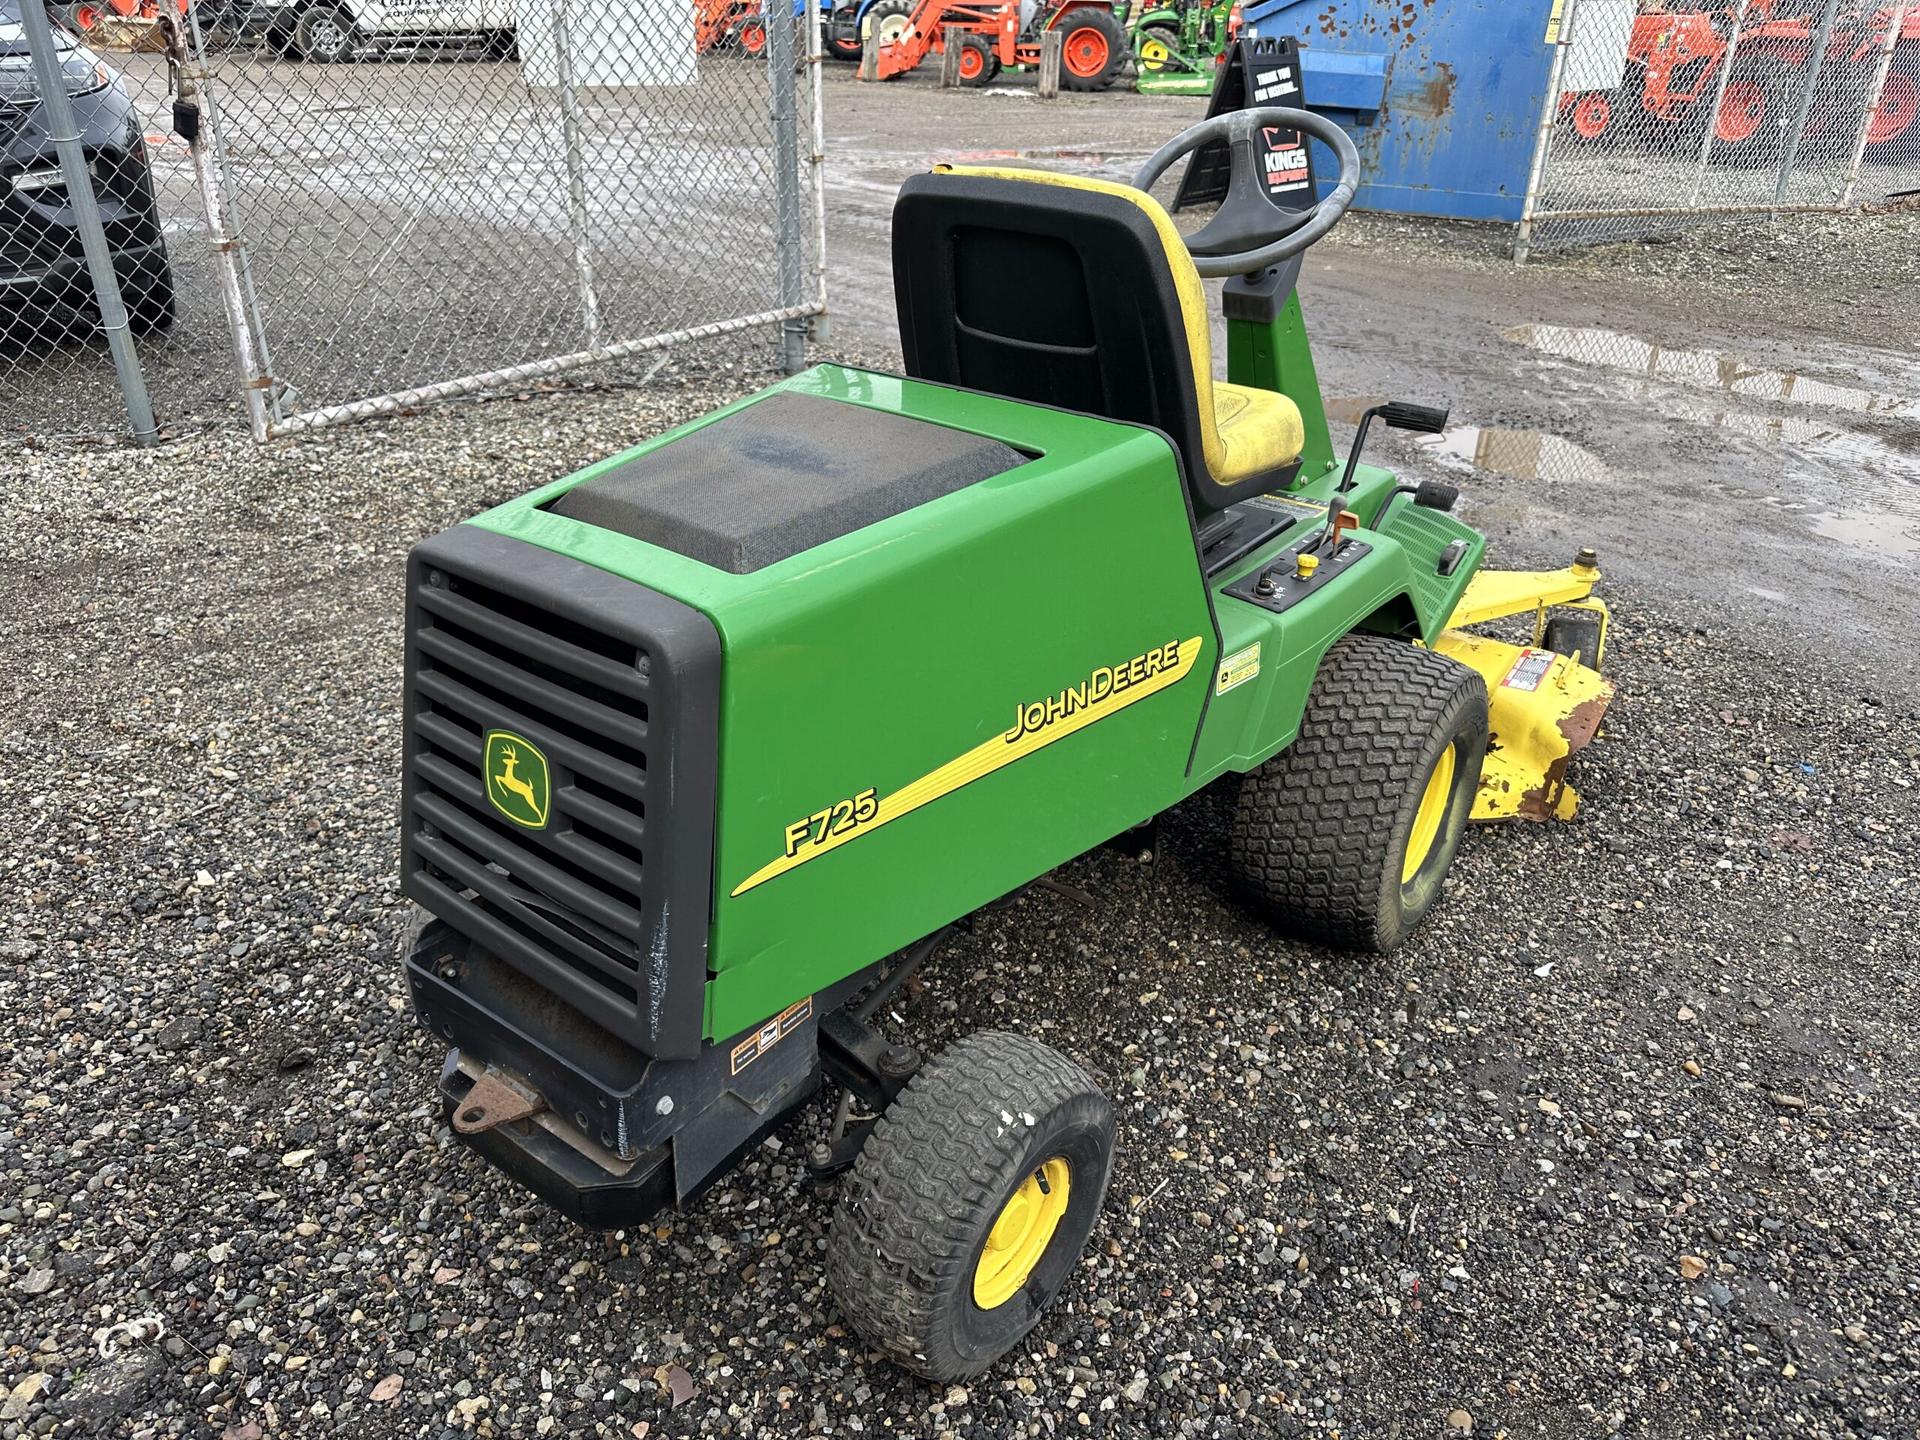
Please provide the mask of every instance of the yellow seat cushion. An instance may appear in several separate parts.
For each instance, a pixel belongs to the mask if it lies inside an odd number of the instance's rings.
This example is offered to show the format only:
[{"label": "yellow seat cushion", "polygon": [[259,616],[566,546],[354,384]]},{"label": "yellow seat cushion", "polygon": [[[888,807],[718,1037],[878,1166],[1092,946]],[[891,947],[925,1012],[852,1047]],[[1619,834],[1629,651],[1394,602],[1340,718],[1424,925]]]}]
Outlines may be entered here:
[{"label": "yellow seat cushion", "polygon": [[1214,426],[1224,453],[1224,472],[1216,467],[1215,476],[1223,484],[1290,464],[1299,458],[1304,447],[1304,423],[1297,405],[1290,397],[1262,389],[1215,381],[1213,385]]},{"label": "yellow seat cushion", "polygon": [[1165,209],[1151,196],[1128,185],[1055,172],[1014,167],[936,165],[936,173],[1046,184],[1118,197],[1136,205],[1152,222],[1173,276],[1194,377],[1205,464],[1215,482],[1224,487],[1297,461],[1304,447],[1304,424],[1296,403],[1278,393],[1217,381],[1213,378],[1210,315],[1204,286],[1181,236]]}]

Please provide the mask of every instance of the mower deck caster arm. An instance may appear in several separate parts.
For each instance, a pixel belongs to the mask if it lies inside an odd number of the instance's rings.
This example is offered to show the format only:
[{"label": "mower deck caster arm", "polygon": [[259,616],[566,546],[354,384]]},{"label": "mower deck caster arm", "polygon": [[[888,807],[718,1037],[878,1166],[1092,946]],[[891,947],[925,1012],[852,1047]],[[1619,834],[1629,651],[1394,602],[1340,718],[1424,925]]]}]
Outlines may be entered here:
[{"label": "mower deck caster arm", "polygon": [[[829,1139],[814,1146],[807,1159],[808,1172],[817,1182],[833,1179],[852,1167],[878,1118],[924,1064],[924,1055],[914,1046],[891,1044],[851,1008],[835,1011],[820,1019],[819,1045],[822,1073],[843,1087]],[[856,1118],[851,1113],[856,1098],[867,1112]]]},{"label": "mower deck caster arm", "polygon": [[[925,1057],[915,1046],[890,1043],[867,1022],[925,962],[953,929],[948,926],[909,947],[884,977],[860,1000],[821,1016],[817,1030],[822,1074],[843,1088],[828,1139],[815,1145],[807,1158],[807,1169],[815,1182],[829,1181],[851,1169],[877,1120],[925,1063]],[[856,1118],[851,1111],[856,1099],[865,1112]]]}]

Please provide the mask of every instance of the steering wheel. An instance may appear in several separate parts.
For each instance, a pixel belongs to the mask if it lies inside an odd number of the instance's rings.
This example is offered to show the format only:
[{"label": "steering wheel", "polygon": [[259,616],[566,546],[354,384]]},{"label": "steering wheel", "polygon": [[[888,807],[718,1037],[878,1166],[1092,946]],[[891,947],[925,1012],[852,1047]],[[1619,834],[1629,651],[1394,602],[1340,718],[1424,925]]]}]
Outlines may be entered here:
[{"label": "steering wheel", "polygon": [[[1152,155],[1133,176],[1133,187],[1147,192],[1175,162],[1211,142],[1225,142],[1230,148],[1230,187],[1213,220],[1185,240],[1199,274],[1205,278],[1253,274],[1298,255],[1325,236],[1349,209],[1358,188],[1360,164],[1356,146],[1340,126],[1316,113],[1291,108],[1269,107],[1238,111],[1207,119],[1181,132]],[[1340,165],[1336,188],[1310,209],[1290,213],[1277,210],[1266,197],[1255,145],[1256,133],[1265,128],[1284,128],[1321,140],[1332,149]]]}]

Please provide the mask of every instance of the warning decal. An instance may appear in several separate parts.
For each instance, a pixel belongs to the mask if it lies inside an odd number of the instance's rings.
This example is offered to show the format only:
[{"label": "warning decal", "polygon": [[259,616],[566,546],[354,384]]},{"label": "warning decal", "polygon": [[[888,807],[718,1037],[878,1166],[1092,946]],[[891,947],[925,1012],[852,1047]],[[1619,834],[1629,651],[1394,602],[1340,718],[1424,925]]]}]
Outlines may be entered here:
[{"label": "warning decal", "polygon": [[1553,651],[1524,649],[1501,683],[1503,687],[1528,692],[1536,691],[1555,662],[1556,656]]},{"label": "warning decal", "polygon": [[767,1021],[734,1047],[731,1053],[731,1073],[737,1075],[747,1066],[760,1058],[807,1020],[812,1015],[812,997],[808,996]]},{"label": "warning decal", "polygon": [[1224,694],[1256,677],[1260,670],[1260,643],[1256,643],[1222,660],[1217,673],[1216,694]]}]

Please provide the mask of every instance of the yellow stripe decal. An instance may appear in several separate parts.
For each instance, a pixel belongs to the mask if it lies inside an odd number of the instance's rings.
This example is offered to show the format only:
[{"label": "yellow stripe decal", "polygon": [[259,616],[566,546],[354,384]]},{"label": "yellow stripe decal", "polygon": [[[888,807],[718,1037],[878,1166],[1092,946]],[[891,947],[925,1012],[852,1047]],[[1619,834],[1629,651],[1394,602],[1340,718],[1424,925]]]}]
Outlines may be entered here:
[{"label": "yellow stripe decal", "polygon": [[1125,684],[1126,664],[1095,671],[1090,683],[1098,691],[1103,674],[1110,686],[1115,677],[1122,677],[1122,687],[1110,688],[1070,713],[1048,715],[1045,701],[1022,706],[1017,713],[1023,716],[1038,707],[1044,717],[1038,725],[1022,720],[1016,729],[992,738],[924,776],[879,799],[871,818],[806,844],[760,868],[731,892],[733,898],[983,777],[1173,685],[1189,675],[1202,647],[1202,637],[1194,636],[1178,644],[1176,662]]}]

